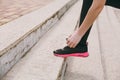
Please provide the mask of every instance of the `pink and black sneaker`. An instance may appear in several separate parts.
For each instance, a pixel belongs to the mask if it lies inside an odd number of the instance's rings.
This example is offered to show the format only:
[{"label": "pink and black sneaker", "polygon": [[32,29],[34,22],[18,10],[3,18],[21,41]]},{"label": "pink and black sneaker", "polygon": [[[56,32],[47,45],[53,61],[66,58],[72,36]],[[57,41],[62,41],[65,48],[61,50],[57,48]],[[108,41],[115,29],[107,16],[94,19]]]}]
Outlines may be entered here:
[{"label": "pink and black sneaker", "polygon": [[58,57],[63,57],[64,58],[72,56],[75,57],[88,57],[89,56],[88,51],[87,45],[84,45],[84,46],[73,48],[71,48],[67,46],[62,49],[59,49],[55,51],[53,51],[54,55]]}]

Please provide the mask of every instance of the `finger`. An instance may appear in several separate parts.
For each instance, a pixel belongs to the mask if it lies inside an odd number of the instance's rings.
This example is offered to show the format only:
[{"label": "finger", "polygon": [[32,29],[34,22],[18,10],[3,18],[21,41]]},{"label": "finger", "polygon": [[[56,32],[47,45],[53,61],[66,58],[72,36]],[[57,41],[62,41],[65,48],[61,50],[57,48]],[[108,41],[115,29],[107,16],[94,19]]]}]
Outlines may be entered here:
[{"label": "finger", "polygon": [[74,48],[78,45],[74,44],[73,47]]},{"label": "finger", "polygon": [[69,41],[67,44],[70,48],[71,44]]},{"label": "finger", "polygon": [[74,46],[75,48],[77,46],[79,42],[76,42]]},{"label": "finger", "polygon": [[70,41],[68,39],[66,43],[68,44]]},{"label": "finger", "polygon": [[68,42],[68,45],[71,49],[72,46],[72,42]]},{"label": "finger", "polygon": [[71,46],[71,48],[75,48],[74,45],[76,44],[72,43]]},{"label": "finger", "polygon": [[75,45],[77,45],[73,42],[72,41],[69,45],[70,48],[74,48]]},{"label": "finger", "polygon": [[67,44],[71,41],[69,37],[67,40]]}]

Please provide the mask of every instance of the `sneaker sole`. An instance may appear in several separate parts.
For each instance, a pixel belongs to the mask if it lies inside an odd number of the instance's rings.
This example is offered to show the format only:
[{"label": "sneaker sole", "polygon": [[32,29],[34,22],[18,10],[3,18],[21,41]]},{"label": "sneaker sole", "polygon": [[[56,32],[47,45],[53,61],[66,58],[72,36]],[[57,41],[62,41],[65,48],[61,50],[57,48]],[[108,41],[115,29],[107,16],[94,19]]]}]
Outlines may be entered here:
[{"label": "sneaker sole", "polygon": [[89,56],[88,52],[83,52],[85,53],[77,53],[67,54],[62,55],[60,54],[55,54],[57,53],[53,54],[58,57],[63,57],[64,58],[72,56],[75,57],[88,57]]}]

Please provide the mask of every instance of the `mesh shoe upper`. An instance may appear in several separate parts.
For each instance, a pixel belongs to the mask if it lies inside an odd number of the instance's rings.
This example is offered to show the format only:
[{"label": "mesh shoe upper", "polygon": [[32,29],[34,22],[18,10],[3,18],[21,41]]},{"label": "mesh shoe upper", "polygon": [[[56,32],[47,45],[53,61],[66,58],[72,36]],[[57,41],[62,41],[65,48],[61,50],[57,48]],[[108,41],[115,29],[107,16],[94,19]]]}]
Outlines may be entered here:
[{"label": "mesh shoe upper", "polygon": [[59,49],[53,52],[56,54],[65,54],[78,53],[83,53],[88,51],[87,45],[82,45],[82,46],[74,48],[69,48],[71,47],[66,46],[62,49]]}]

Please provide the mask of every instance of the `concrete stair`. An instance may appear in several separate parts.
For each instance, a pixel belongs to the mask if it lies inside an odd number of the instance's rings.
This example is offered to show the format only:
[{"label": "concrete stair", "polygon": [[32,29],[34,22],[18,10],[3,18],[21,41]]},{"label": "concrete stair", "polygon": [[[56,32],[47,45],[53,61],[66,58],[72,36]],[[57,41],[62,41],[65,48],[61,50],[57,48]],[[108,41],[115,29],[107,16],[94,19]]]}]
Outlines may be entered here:
[{"label": "concrete stair", "polygon": [[120,70],[119,71],[120,64],[120,55],[119,57],[120,51],[120,45],[119,40],[120,42],[120,35],[119,37],[120,31],[120,23],[119,18],[115,15],[114,10],[114,8],[110,7],[106,6],[108,7],[105,7],[102,13],[98,19],[97,24],[99,35],[99,40],[101,49],[99,50],[101,50],[101,54],[103,66],[104,72],[104,80],[120,80],[120,74],[119,76]]},{"label": "concrete stair", "polygon": [[[3,26],[1,29],[3,32],[3,33],[1,31],[0,34],[1,37],[4,32],[5,35],[3,35],[6,37],[1,40],[0,38],[1,43],[2,43],[6,42],[4,41],[5,39],[7,40],[6,44],[2,44],[0,47],[1,51],[0,56],[0,72],[1,78],[9,69],[10,71],[0,80],[63,80],[65,68],[66,68],[66,59],[61,58],[53,56],[53,50],[64,47],[66,44],[66,37],[67,37],[73,32],[78,20],[79,20],[80,12],[81,7],[82,3],[81,1],[73,0],[56,0],[56,2],[52,3],[46,7],[41,10],[31,13],[19,19],[18,21],[22,21],[22,22],[15,26],[14,22],[17,23],[17,21],[12,22]],[[13,30],[3,31],[3,30],[8,29],[9,29],[10,25],[13,26],[13,25],[18,28],[14,28],[14,32]],[[70,10],[66,12],[67,9],[71,7],[75,2],[77,2]],[[16,35],[14,39],[10,40],[12,37],[10,36],[14,34],[15,35]],[[21,30],[15,31],[15,29],[24,29],[26,30]],[[11,31],[11,35],[10,33],[8,37],[8,33]],[[8,46],[7,42],[9,42],[10,45]],[[44,22],[41,21],[41,18],[44,18],[42,19]],[[57,8],[59,5],[59,9]],[[46,18],[44,17],[49,16]],[[29,24],[25,24],[28,23],[29,21]],[[6,48],[4,47],[9,46]],[[64,16],[61,15],[65,14],[64,15]],[[22,27],[23,24],[24,27]],[[13,29],[12,26],[11,29]],[[16,39],[17,41],[17,42],[15,41]],[[13,43],[13,44],[10,43],[14,42]],[[13,66],[14,64],[14,67],[11,67]],[[45,14],[47,13],[48,15]],[[22,37],[20,36],[23,35]],[[9,40],[7,39],[10,38]],[[20,58],[23,57],[22,59]],[[18,31],[18,35],[17,33]],[[19,33],[20,31],[20,35]]]},{"label": "concrete stair", "polygon": [[[66,58],[66,59],[53,56],[53,52],[52,51],[57,49],[59,48],[63,48],[66,44],[66,37],[68,37],[74,30],[78,23],[81,9],[82,1],[80,0],[56,0],[56,1],[45,7],[39,10],[29,14],[19,19],[17,19],[23,22],[19,23],[17,23],[17,20],[14,21],[8,24],[4,25],[3,26],[0,30],[0,36],[3,36],[0,39],[0,72],[0,77],[1,77],[7,72],[9,72],[0,80],[120,80],[120,78],[119,73],[120,73],[119,69],[120,55],[119,57],[120,49],[119,43],[120,39],[119,34],[120,30],[119,27],[120,23],[113,11],[114,8],[109,7],[105,7],[102,12],[98,18],[95,22],[88,40],[89,46],[88,44],[90,56],[87,58],[80,58],[74,57]],[[18,24],[17,27],[12,28],[9,30],[9,25],[14,26]],[[76,3],[73,7],[70,6]],[[26,23],[31,23],[26,25],[25,25]],[[25,26],[24,27],[21,28],[21,26]],[[55,6],[59,6],[59,8],[57,7]],[[4,35],[5,37],[4,39],[3,37]],[[54,9],[53,7],[54,4]],[[15,32],[12,31],[14,30]],[[7,33],[12,33],[10,34]]]}]

